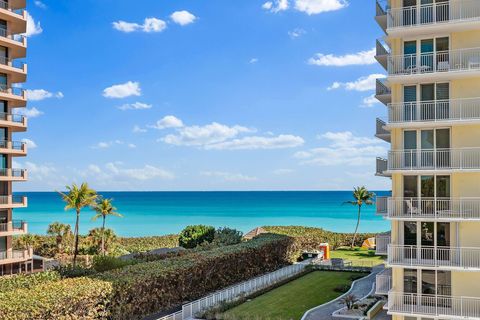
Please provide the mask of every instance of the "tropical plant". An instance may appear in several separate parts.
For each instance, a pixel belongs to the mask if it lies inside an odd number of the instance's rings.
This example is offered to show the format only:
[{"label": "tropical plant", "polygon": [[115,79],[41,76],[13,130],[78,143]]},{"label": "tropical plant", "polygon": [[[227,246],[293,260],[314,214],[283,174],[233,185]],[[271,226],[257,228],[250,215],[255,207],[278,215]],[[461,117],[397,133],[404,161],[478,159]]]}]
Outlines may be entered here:
[{"label": "tropical plant", "polygon": [[[95,250],[95,253],[101,252],[101,247],[103,244],[104,252],[108,252],[113,246],[116,243],[117,237],[113,230],[111,229],[94,228],[89,231],[87,238],[91,246],[91,248]],[[102,251],[102,255],[104,255],[103,253]]]},{"label": "tropical plant", "polygon": [[67,238],[71,236],[72,232],[71,231],[71,227],[69,224],[65,224],[58,222],[53,222],[53,223],[49,225],[47,230],[47,234],[54,236],[55,236],[56,242],[57,253],[62,253],[63,251],[63,244]]},{"label": "tropical plant", "polygon": [[231,245],[240,243],[242,240],[243,233],[240,231],[226,227],[222,227],[224,228],[218,228],[215,232],[214,240],[213,243],[217,245]]},{"label": "tropical plant", "polygon": [[179,236],[179,242],[180,246],[188,249],[190,248],[194,248],[202,244],[206,243],[210,243],[214,240],[215,234],[215,228],[211,226],[199,225],[191,225],[182,230]]},{"label": "tropical plant", "polygon": [[36,247],[38,243],[38,239],[36,235],[30,234],[26,234],[21,236],[20,236],[17,243],[19,247],[24,248],[32,248]]},{"label": "tropical plant", "polygon": [[362,187],[358,187],[354,188],[353,195],[354,200],[345,202],[346,204],[350,204],[358,207],[357,221],[356,226],[351,244],[351,248],[353,248],[354,247],[357,234],[360,222],[361,216],[361,209],[364,204],[367,205],[373,205],[374,203],[373,198],[374,200],[375,194],[371,192],[369,192],[363,185]]},{"label": "tropical plant", "polygon": [[116,211],[117,210],[112,204],[113,199],[107,199],[99,198],[96,202],[93,208],[96,211],[96,215],[91,219],[95,221],[99,218],[102,218],[102,226],[101,251],[102,255],[105,255],[105,225],[107,216],[114,216],[121,217],[123,216]]},{"label": "tropical plant", "polygon": [[342,298],[341,302],[347,307],[348,310],[354,309],[353,308],[357,300],[356,296],[352,294],[349,294]]},{"label": "tropical plant", "polygon": [[65,210],[75,210],[76,214],[76,220],[74,232],[75,239],[74,252],[73,265],[76,266],[76,262],[78,253],[79,233],[79,221],[81,210],[85,207],[92,206],[95,202],[97,198],[97,194],[94,190],[89,188],[87,183],[82,183],[79,188],[75,183],[70,186],[66,186],[67,190],[67,193],[59,192],[59,193],[66,204]]}]

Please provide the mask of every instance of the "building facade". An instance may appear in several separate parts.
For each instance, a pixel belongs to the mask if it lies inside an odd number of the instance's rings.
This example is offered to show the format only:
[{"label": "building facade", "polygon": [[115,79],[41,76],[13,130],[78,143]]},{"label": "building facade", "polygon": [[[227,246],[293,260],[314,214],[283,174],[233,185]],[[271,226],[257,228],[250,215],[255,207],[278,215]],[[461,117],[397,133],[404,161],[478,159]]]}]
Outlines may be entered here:
[{"label": "building facade", "polygon": [[377,120],[377,137],[391,143],[391,151],[377,160],[377,175],[392,178],[392,196],[377,199],[377,211],[391,222],[391,234],[378,239],[378,254],[387,254],[388,270],[377,278],[377,293],[388,295],[387,310],[394,320],[461,319],[480,319],[480,0],[390,0],[383,2],[376,0],[376,19],[386,35],[377,42],[377,61],[387,70],[387,77],[377,81],[377,98],[387,106],[388,118]]},{"label": "building facade", "polygon": [[27,101],[25,91],[18,85],[26,81],[27,71],[27,65],[20,61],[26,57],[26,50],[27,44],[25,36],[27,20],[26,5],[26,0],[0,0],[0,130],[0,275],[22,272],[30,272],[33,268],[33,254],[31,248],[13,249],[13,237],[27,233],[27,222],[15,220],[13,212],[15,208],[27,207],[27,198],[13,194],[13,187],[15,182],[24,181],[28,178],[26,170],[14,168],[14,158],[26,156],[26,143],[14,141],[14,135],[18,132],[25,132],[27,128],[27,121],[25,117],[15,112],[15,108],[26,107]]}]

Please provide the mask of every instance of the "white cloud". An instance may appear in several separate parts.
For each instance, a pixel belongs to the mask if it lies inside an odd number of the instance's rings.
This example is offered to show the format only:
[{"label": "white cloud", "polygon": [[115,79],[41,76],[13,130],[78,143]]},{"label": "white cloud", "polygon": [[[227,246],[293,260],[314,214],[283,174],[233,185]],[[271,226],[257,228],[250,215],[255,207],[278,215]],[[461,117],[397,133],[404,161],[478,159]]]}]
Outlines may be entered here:
[{"label": "white cloud", "polygon": [[29,37],[40,34],[43,32],[40,22],[36,23],[34,19],[27,11],[27,26],[25,35],[28,37]]},{"label": "white cloud", "polygon": [[102,173],[101,172],[101,170],[99,166],[92,164],[91,163],[88,167],[88,170],[96,174]]},{"label": "white cloud", "polygon": [[170,128],[180,128],[184,126],[182,120],[172,115],[168,115],[157,121],[154,125],[151,125],[148,127],[160,130]]},{"label": "white cloud", "polygon": [[343,66],[360,65],[370,65],[376,63],[375,56],[375,48],[367,51],[361,51],[356,53],[337,56],[332,54],[323,54],[319,53],[314,56],[308,60],[308,63],[312,65],[323,66],[335,66],[339,67]]},{"label": "white cloud", "polygon": [[143,24],[128,22],[120,20],[112,23],[114,29],[122,32],[129,33],[137,31],[142,31],[148,33],[157,32],[161,32],[166,29],[167,25],[165,21],[152,17],[145,19]]},{"label": "white cloud", "polygon": [[182,26],[184,26],[189,24],[194,23],[197,18],[196,16],[185,10],[181,10],[183,11],[178,11],[174,12],[171,16],[172,21]]},{"label": "white cloud", "polygon": [[295,39],[300,37],[305,34],[306,34],[306,31],[304,29],[300,28],[296,28],[288,32],[288,36],[289,34],[290,38]]},{"label": "white cloud", "polygon": [[249,62],[251,64],[255,64],[260,60],[257,58],[251,58]]},{"label": "white cloud", "polygon": [[374,90],[376,85],[376,79],[381,78],[385,78],[385,75],[381,74],[372,74],[370,75],[365,77],[361,77],[355,81],[342,83],[343,82],[334,82],[331,86],[326,89],[331,90],[342,88],[344,88],[347,90],[352,91],[365,91]]},{"label": "white cloud", "polygon": [[64,97],[63,93],[61,92],[53,93],[43,89],[34,89],[32,90],[26,90],[27,99],[30,101],[40,101],[45,99],[54,97],[60,99]]},{"label": "white cloud", "polygon": [[[102,141],[90,147],[93,149],[106,149],[116,145],[125,145],[125,142],[124,142],[120,140],[115,140],[111,141]],[[133,144],[126,144],[127,146],[131,148]]]},{"label": "white cloud", "polygon": [[232,182],[251,181],[258,181],[257,177],[250,176],[238,173],[234,173],[217,171],[206,171],[201,173],[202,176],[220,178],[226,181]]},{"label": "white cloud", "polygon": [[136,148],[136,145],[132,143],[129,143],[127,146],[130,148]]},{"label": "white cloud", "polygon": [[34,3],[36,6],[42,9],[46,9],[47,8],[46,4],[41,1],[37,0],[35,0]]},{"label": "white cloud", "polygon": [[40,116],[44,114],[43,112],[34,107],[33,107],[29,109],[27,108],[18,108],[13,112],[16,114],[23,115],[29,118],[35,118]]},{"label": "white cloud", "polygon": [[361,107],[366,108],[370,108],[374,106],[374,105],[379,103],[380,102],[376,99],[375,94],[373,94],[363,99]]},{"label": "white cloud", "polygon": [[383,143],[381,140],[375,138],[363,137],[356,137],[352,132],[348,131],[342,132],[327,132],[323,134],[318,136],[319,139],[325,139],[329,141],[332,147],[352,147],[366,145],[374,145]]},{"label": "white cloud", "polygon": [[107,142],[100,142],[98,143],[94,146],[91,148],[98,149],[105,149],[110,147],[111,145],[111,143]]},{"label": "white cloud", "polygon": [[304,144],[304,139],[298,136],[290,135],[281,135],[272,137],[254,136],[250,136],[212,144],[204,146],[206,150],[247,150],[270,149],[276,149],[291,148],[300,146]]},{"label": "white cloud", "polygon": [[28,176],[29,180],[40,181],[42,181],[46,179],[53,179],[53,175],[57,172],[56,168],[51,165],[45,164],[38,164],[31,162],[26,161],[28,162],[25,162],[25,168],[28,172]]},{"label": "white cloud", "polygon": [[24,144],[25,143],[28,149],[32,149],[37,148],[37,145],[33,140],[25,138],[21,140]]},{"label": "white cloud", "polygon": [[138,102],[134,102],[136,103],[125,104],[121,106],[120,106],[117,108],[124,111],[127,110],[138,110],[151,109],[152,107],[152,105]]},{"label": "white cloud", "polygon": [[136,180],[143,181],[155,179],[162,179],[169,180],[174,179],[174,174],[164,169],[149,165],[145,165],[144,167],[140,168],[128,168],[126,169],[115,163],[107,163],[105,166],[108,173],[114,176],[128,178]]},{"label": "white cloud", "polygon": [[132,130],[133,133],[142,133],[147,132],[147,130],[137,125],[136,124]]},{"label": "white cloud", "polygon": [[288,0],[272,0],[274,1],[269,1],[265,2],[262,6],[263,9],[276,13],[287,10],[289,8],[289,4]]},{"label": "white cloud", "polygon": [[295,9],[299,11],[307,13],[309,15],[317,14],[325,12],[334,11],[342,9],[348,6],[348,0],[295,0]]},{"label": "white cloud", "polygon": [[114,85],[110,87],[105,88],[103,92],[103,96],[107,98],[123,98],[131,96],[140,96],[141,92],[140,83],[136,82],[129,81],[123,84]]}]

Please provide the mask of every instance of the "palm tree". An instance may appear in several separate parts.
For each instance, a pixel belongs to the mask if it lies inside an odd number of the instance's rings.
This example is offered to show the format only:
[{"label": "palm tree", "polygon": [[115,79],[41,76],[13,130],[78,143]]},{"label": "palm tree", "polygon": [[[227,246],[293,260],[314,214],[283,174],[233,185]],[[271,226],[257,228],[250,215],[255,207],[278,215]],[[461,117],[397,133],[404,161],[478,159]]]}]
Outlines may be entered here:
[{"label": "palm tree", "polygon": [[118,209],[112,205],[113,199],[107,199],[99,198],[93,207],[97,214],[91,219],[94,221],[101,217],[102,221],[101,236],[102,234],[101,243],[101,249],[102,255],[105,255],[105,225],[107,216],[113,216],[122,217],[122,215],[115,211]]},{"label": "palm tree", "polygon": [[73,265],[76,266],[76,261],[78,253],[79,231],[79,223],[80,213],[83,208],[88,206],[92,206],[95,202],[97,198],[97,194],[94,190],[89,188],[87,183],[82,183],[79,188],[75,183],[70,186],[66,186],[68,192],[66,193],[59,192],[66,204],[65,210],[69,210],[73,209],[76,213],[76,220],[74,232],[75,239],[74,252]]},{"label": "palm tree", "polygon": [[353,195],[354,200],[345,202],[346,204],[350,204],[358,207],[358,211],[357,222],[354,234],[351,245],[351,248],[353,248],[355,243],[356,238],[361,216],[361,209],[363,205],[363,204],[368,205],[373,205],[374,203],[373,198],[374,200],[375,194],[371,192],[369,192],[363,185],[362,187],[358,187],[354,188]]},{"label": "palm tree", "polygon": [[117,239],[115,232],[111,229],[93,228],[95,229],[90,230],[87,237],[90,243],[98,249],[103,244],[105,252],[108,252],[110,248],[114,245]]},{"label": "palm tree", "polygon": [[71,235],[71,227],[69,224],[65,224],[58,222],[54,222],[48,226],[47,233],[48,234],[56,237],[56,241],[57,251],[58,253],[62,253],[62,249],[63,243],[67,236]]}]

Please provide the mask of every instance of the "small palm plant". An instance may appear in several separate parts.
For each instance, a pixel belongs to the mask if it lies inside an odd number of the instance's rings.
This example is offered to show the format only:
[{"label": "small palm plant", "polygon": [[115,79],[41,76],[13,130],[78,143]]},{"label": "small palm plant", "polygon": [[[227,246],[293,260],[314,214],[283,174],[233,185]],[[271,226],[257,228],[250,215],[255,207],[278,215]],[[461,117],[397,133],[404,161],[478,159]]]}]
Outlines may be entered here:
[{"label": "small palm plant", "polygon": [[71,227],[69,224],[65,224],[58,222],[54,222],[48,226],[47,233],[48,234],[56,237],[56,241],[57,253],[62,253],[63,251],[63,243],[65,242],[66,238],[70,236],[72,232],[71,231]]},{"label": "small palm plant", "polygon": [[74,252],[73,265],[75,268],[78,253],[79,233],[79,221],[81,210],[86,207],[92,206],[95,202],[97,198],[97,194],[94,190],[89,188],[87,183],[82,183],[79,188],[76,184],[72,184],[72,186],[67,186],[67,193],[59,192],[59,193],[66,204],[65,210],[75,210],[76,214],[76,220],[74,232],[75,241],[74,248]]},{"label": "small palm plant", "polygon": [[375,194],[371,192],[369,192],[363,185],[362,187],[358,187],[354,188],[353,195],[354,200],[345,202],[346,204],[350,204],[358,207],[357,223],[356,226],[351,245],[351,249],[352,248],[354,247],[357,234],[360,222],[361,216],[361,210],[363,205],[373,205],[374,203]]},{"label": "small palm plant", "polygon": [[103,246],[104,253],[109,251],[114,245],[117,239],[115,232],[111,229],[93,228],[95,229],[90,230],[88,234],[87,239],[93,246],[97,248]]},{"label": "small palm plant", "polygon": [[99,218],[102,218],[101,239],[101,251],[102,255],[105,255],[105,230],[106,232],[105,225],[107,216],[113,216],[122,217],[122,215],[116,211],[117,209],[112,205],[113,199],[107,199],[99,198],[93,207],[97,214],[91,219],[95,221]]}]

